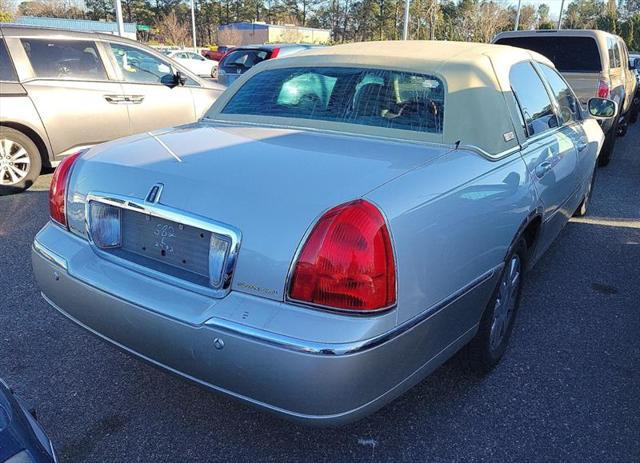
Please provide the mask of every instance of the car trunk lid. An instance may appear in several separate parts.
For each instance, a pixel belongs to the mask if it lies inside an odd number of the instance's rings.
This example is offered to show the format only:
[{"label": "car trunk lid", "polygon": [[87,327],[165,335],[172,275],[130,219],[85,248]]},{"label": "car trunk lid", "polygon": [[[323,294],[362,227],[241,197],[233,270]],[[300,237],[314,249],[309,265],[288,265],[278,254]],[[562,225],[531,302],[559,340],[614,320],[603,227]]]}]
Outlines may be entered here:
[{"label": "car trunk lid", "polygon": [[144,201],[154,184],[163,184],[160,203],[165,206],[229,225],[241,231],[242,240],[232,285],[233,289],[279,300],[283,299],[285,282],[293,256],[308,228],[325,211],[337,205],[360,197],[384,183],[447,152],[449,148],[428,146],[421,144],[287,129],[201,123],[196,125],[131,137],[96,147],[79,160],[73,174],[72,187],[75,193],[86,194],[91,192],[114,193]]}]

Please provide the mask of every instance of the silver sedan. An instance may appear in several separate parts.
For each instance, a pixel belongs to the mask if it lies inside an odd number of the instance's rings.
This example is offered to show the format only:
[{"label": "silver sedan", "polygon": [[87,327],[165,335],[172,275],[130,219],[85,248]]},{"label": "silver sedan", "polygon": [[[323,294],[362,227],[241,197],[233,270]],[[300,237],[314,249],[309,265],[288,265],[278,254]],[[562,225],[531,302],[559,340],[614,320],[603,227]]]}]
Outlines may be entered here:
[{"label": "silver sedan", "polygon": [[516,316],[523,277],[572,216],[586,214],[603,135],[596,119],[611,117],[618,111],[613,101],[594,97],[585,111],[550,61],[536,53],[495,45],[425,42],[338,45],[264,63],[241,76],[216,102],[199,123],[113,141],[67,158],[57,169],[50,194],[51,220],[37,235],[33,247],[33,269],[46,300],[62,314],[124,350],[205,386],[291,418],[318,424],[342,423],[363,417],[405,392],[462,348],[474,369],[488,373],[505,353]]}]

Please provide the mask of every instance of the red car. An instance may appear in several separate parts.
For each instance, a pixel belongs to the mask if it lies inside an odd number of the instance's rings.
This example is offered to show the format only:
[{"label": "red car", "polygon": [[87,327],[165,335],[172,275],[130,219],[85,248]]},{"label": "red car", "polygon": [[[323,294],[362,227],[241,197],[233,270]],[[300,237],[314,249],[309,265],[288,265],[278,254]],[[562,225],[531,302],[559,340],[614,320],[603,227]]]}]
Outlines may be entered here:
[{"label": "red car", "polygon": [[218,46],[217,51],[207,50],[202,50],[202,54],[205,58],[217,61],[220,61],[224,55],[234,48],[233,47],[227,46]]}]

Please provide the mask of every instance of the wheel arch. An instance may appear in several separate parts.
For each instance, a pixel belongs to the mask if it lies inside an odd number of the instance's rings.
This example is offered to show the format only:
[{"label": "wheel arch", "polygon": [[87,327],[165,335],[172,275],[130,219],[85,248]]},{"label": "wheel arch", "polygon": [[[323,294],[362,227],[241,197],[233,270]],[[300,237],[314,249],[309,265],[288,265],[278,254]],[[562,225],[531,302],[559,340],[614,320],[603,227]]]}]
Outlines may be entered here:
[{"label": "wheel arch", "polygon": [[542,218],[542,212],[537,209],[530,213],[520,226],[508,250],[507,257],[521,239],[524,239],[527,246],[527,266],[531,266],[534,262],[533,259],[540,234],[543,221]]},{"label": "wheel arch", "polygon": [[22,133],[33,141],[39,151],[42,162],[42,166],[50,168],[51,164],[50,154],[44,139],[32,128],[20,123],[5,121],[0,121],[0,126],[11,128]]}]

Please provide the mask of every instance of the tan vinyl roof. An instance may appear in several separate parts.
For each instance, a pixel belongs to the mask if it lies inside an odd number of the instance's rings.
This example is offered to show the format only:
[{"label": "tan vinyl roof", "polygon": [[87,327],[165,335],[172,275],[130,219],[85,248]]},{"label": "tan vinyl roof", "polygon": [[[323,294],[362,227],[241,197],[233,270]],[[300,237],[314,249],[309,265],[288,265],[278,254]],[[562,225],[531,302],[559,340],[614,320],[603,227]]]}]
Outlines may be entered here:
[{"label": "tan vinyl roof", "polygon": [[[270,69],[288,67],[314,67],[329,66],[382,68],[433,75],[441,79],[445,84],[444,129],[442,134],[430,133],[408,133],[409,131],[366,126],[349,127],[349,131],[355,131],[368,135],[386,135],[396,138],[405,138],[421,141],[472,146],[490,155],[497,155],[518,146],[519,129],[514,126],[513,100],[508,77],[511,66],[517,62],[533,60],[554,66],[548,59],[534,52],[509,46],[475,43],[439,41],[386,41],[347,44],[309,50],[289,57],[266,61],[245,74],[214,104],[213,112],[221,110],[238,87],[256,73]],[[344,130],[339,124],[313,121],[315,127],[336,130]],[[300,126],[311,122],[281,118],[286,125]],[[239,117],[219,116],[224,119],[243,120]],[[255,116],[246,118],[253,122],[260,122]],[[265,118],[265,122],[273,122],[273,118]]]}]

